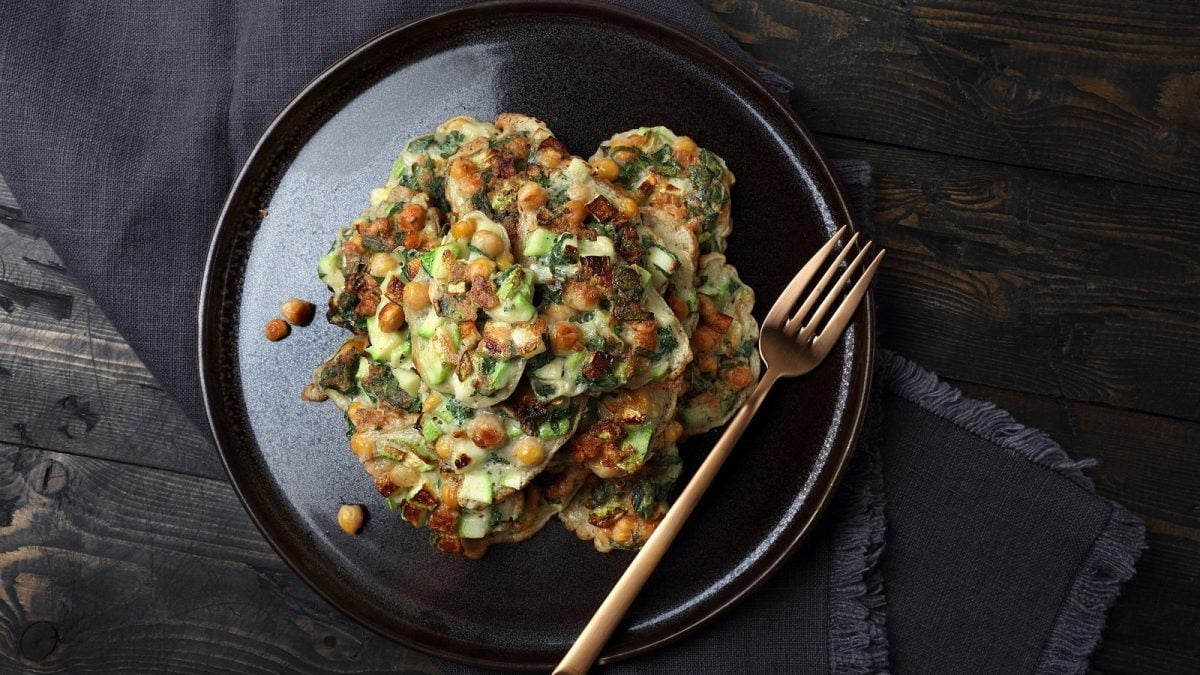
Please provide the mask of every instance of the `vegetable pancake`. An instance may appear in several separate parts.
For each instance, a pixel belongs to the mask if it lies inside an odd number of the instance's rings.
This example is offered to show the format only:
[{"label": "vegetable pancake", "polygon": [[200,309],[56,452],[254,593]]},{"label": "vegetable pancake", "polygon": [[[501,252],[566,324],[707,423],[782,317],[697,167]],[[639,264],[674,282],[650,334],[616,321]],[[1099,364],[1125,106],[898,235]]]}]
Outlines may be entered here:
[{"label": "vegetable pancake", "polygon": [[491,544],[526,540],[557,514],[567,527],[602,550],[639,548],[666,511],[681,467],[676,441],[723,424],[746,396],[759,374],[752,292],[722,256],[731,229],[728,191],[734,178],[718,156],[660,126],[616,134],[587,161],[572,154],[542,121],[507,112],[490,123],[461,115],[405,143],[384,185],[371,191],[369,208],[339,231],[317,270],[331,291],[326,318],[352,334],[315,372],[303,398],[333,401],[345,414],[350,448],[390,508],[416,527],[426,527],[437,549],[478,558]]}]

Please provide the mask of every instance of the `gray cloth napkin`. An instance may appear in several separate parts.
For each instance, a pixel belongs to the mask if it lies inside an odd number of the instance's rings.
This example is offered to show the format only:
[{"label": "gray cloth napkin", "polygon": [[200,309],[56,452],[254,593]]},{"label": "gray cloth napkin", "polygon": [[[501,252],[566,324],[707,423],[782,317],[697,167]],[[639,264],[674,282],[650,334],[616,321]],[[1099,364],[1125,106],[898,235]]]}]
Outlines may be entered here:
[{"label": "gray cloth napkin", "polygon": [[[1120,506],[1096,496],[1078,464],[1047,439],[984,403],[967,400],[903,358],[883,352],[868,427],[846,480],[828,517],[792,560],[759,592],[697,635],[613,671],[716,672],[1082,672],[1098,641],[1105,615],[1143,546],[1143,525]],[[0,171],[26,212],[185,411],[204,426],[195,373],[194,321],[197,285],[212,224],[232,177],[269,120],[311,76],[362,41],[400,22],[463,3],[440,0],[409,2],[323,0],[161,3],[139,0],[116,4],[95,0],[67,4],[23,3],[6,6],[0,33]],[[666,19],[729,52],[747,58],[698,5],[682,1],[627,0],[620,2]],[[860,163],[839,166],[862,211],[869,207],[869,168]]]}]

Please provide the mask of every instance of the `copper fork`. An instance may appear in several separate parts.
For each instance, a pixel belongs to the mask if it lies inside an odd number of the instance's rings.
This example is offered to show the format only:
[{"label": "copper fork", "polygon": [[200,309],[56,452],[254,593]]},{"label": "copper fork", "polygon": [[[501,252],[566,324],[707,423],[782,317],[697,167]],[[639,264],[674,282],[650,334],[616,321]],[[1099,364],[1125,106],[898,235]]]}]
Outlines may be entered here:
[{"label": "copper fork", "polygon": [[[884,256],[881,249],[846,294],[841,293],[868,255],[871,244],[867,242],[843,271],[840,267],[859,239],[856,232],[835,256],[833,251],[847,229],[843,226],[801,269],[778,298],[763,323],[760,332],[759,349],[766,371],[744,404],[733,418],[715,446],[554,671],[554,675],[583,675],[592,664],[714,478],[777,379],[802,375],[812,370],[827,356],[850,322]],[[830,283],[840,270],[840,275],[831,287]]]}]

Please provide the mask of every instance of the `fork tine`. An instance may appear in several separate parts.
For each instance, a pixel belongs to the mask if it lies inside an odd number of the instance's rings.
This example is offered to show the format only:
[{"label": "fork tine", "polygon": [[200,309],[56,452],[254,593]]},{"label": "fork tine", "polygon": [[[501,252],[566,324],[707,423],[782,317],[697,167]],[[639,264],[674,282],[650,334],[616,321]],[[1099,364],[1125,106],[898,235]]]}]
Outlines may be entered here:
[{"label": "fork tine", "polygon": [[[872,242],[868,242],[849,264],[828,293],[823,295],[822,301],[818,308],[811,317],[796,334],[796,339],[802,343],[808,340],[815,332],[834,304],[838,301],[842,291],[871,248]],[[814,297],[825,291],[823,287],[819,293],[815,293],[805,304],[810,304],[818,298]],[[804,317],[798,315],[796,320],[797,328]],[[793,324],[789,322],[789,329]]]},{"label": "fork tine", "polygon": [[848,325],[867,291],[876,271],[884,257],[886,250],[881,249],[848,294],[836,311],[825,328],[813,341],[812,348],[817,360],[824,358]]},{"label": "fork tine", "polygon": [[785,323],[790,310],[814,276],[833,248],[845,232],[847,226],[842,226],[827,243],[822,246],[817,253],[812,256],[795,276],[778,298],[763,322],[763,326],[777,327],[781,330]]},{"label": "fork tine", "polygon": [[805,324],[804,319],[817,300],[822,298],[831,279],[837,272],[842,262],[847,256],[858,239],[858,233],[855,233],[835,258],[817,284],[806,296],[803,303],[795,312],[784,328],[785,334],[794,335]]}]

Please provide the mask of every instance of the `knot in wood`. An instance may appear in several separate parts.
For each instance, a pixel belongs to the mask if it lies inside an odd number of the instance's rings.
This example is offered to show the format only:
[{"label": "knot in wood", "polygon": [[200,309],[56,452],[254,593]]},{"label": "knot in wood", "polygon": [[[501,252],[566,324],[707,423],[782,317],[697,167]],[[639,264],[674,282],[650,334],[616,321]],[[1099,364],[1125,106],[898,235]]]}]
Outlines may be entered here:
[{"label": "knot in wood", "polygon": [[48,657],[56,648],[59,637],[56,629],[50,622],[40,621],[28,625],[21,634],[20,643],[20,651],[22,658],[32,661],[41,661]]}]

